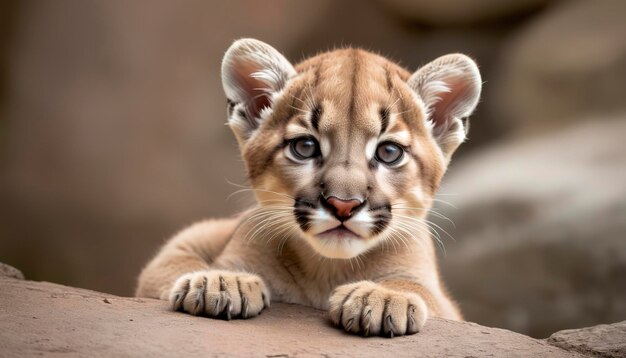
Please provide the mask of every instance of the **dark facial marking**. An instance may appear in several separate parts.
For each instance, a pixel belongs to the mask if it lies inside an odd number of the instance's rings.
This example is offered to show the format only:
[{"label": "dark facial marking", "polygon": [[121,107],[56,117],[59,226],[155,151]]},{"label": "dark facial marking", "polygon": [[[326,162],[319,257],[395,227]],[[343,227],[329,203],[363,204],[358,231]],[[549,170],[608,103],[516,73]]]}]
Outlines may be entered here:
[{"label": "dark facial marking", "polygon": [[313,85],[316,89],[317,88],[320,78],[320,74],[322,66],[322,65],[324,62],[324,60],[322,60],[322,63],[321,63],[317,66],[315,70],[314,77]]},{"label": "dark facial marking", "polygon": [[294,206],[294,215],[298,224],[302,230],[302,231],[306,231],[310,229],[311,224],[309,218],[310,210],[315,208],[315,205],[307,201],[300,199],[296,199]]},{"label": "dark facial marking", "polygon": [[393,82],[391,77],[391,73],[388,65],[384,66],[385,71],[385,75],[386,81],[387,91],[391,93],[393,89]]},{"label": "dark facial marking", "polygon": [[388,225],[392,217],[391,212],[391,208],[388,204],[374,208],[370,209],[370,213],[375,221],[374,226],[371,231],[372,236],[380,234]]},{"label": "dark facial marking", "polygon": [[314,129],[317,131],[319,130],[319,123],[322,112],[322,110],[321,106],[317,105],[313,110],[311,114],[311,123]]},{"label": "dark facial marking", "polygon": [[236,103],[229,99],[227,99],[227,111],[228,117],[231,117],[234,110],[235,104]]},{"label": "dark facial marking", "polygon": [[390,111],[389,107],[384,107],[380,109],[381,125],[381,127],[380,134],[384,133],[387,129],[389,122]]},{"label": "dark facial marking", "polygon": [[351,100],[350,102],[349,113],[350,118],[353,118],[356,104],[356,94],[358,83],[358,76],[360,69],[360,59],[359,55],[358,50],[354,49],[352,51],[352,57],[351,55],[353,61],[352,72],[350,96]]},{"label": "dark facial marking", "polygon": [[245,119],[248,120],[248,117],[246,113],[243,109],[239,109],[238,112],[239,116],[240,116]]}]

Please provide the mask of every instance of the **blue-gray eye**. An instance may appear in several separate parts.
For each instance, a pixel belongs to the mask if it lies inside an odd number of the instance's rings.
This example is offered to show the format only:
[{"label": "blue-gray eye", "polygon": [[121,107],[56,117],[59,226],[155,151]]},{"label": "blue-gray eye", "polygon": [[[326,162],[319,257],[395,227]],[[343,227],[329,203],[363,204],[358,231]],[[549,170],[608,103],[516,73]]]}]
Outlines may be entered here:
[{"label": "blue-gray eye", "polygon": [[404,150],[398,145],[392,142],[382,142],[377,148],[375,157],[377,161],[389,165],[398,164],[402,158],[404,154]]},{"label": "blue-gray eye", "polygon": [[319,145],[316,140],[310,137],[303,137],[292,140],[290,144],[290,149],[292,153],[296,158],[304,160],[316,157],[320,154]]}]

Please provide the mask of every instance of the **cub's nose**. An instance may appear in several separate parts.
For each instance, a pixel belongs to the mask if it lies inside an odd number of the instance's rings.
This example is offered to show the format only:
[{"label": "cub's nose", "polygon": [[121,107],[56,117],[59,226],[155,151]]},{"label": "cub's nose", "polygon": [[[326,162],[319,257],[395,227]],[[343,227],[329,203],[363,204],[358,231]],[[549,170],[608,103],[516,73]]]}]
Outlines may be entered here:
[{"label": "cub's nose", "polygon": [[327,198],[321,197],[322,204],[331,211],[338,220],[343,221],[348,220],[355,211],[355,208],[359,208],[362,204],[361,200],[356,199],[352,199],[346,200],[332,196]]}]

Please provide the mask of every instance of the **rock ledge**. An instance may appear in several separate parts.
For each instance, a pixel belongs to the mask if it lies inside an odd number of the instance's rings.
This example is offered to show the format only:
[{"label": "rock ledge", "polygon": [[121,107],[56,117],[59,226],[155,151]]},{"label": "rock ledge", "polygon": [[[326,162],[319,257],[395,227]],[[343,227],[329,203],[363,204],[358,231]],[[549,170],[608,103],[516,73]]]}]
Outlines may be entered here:
[{"label": "rock ledge", "polygon": [[[421,333],[416,335],[391,339],[377,337],[365,338],[348,335],[330,326],[324,312],[301,306],[275,303],[269,311],[254,319],[227,321],[192,316],[169,311],[166,302],[152,299],[127,298],[49,283],[20,280],[0,274],[0,351],[4,357],[20,357],[56,353],[71,356],[263,356],[267,357],[340,356],[438,356],[457,357],[480,356],[535,356],[568,357],[583,356],[578,349],[555,338],[549,341],[539,340],[502,329],[490,328],[467,322],[455,322],[438,319],[429,320]],[[596,353],[591,348],[583,354]]]}]

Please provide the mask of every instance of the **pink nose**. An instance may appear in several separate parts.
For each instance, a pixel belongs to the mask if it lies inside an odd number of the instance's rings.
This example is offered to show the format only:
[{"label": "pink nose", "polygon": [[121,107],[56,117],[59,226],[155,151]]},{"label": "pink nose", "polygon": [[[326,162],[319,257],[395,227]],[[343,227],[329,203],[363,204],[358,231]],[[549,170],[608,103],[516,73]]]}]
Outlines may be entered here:
[{"label": "pink nose", "polygon": [[350,217],[354,208],[359,206],[361,203],[359,200],[355,199],[346,200],[340,199],[336,197],[330,197],[325,200],[335,209],[335,215],[340,219],[346,219]]}]

